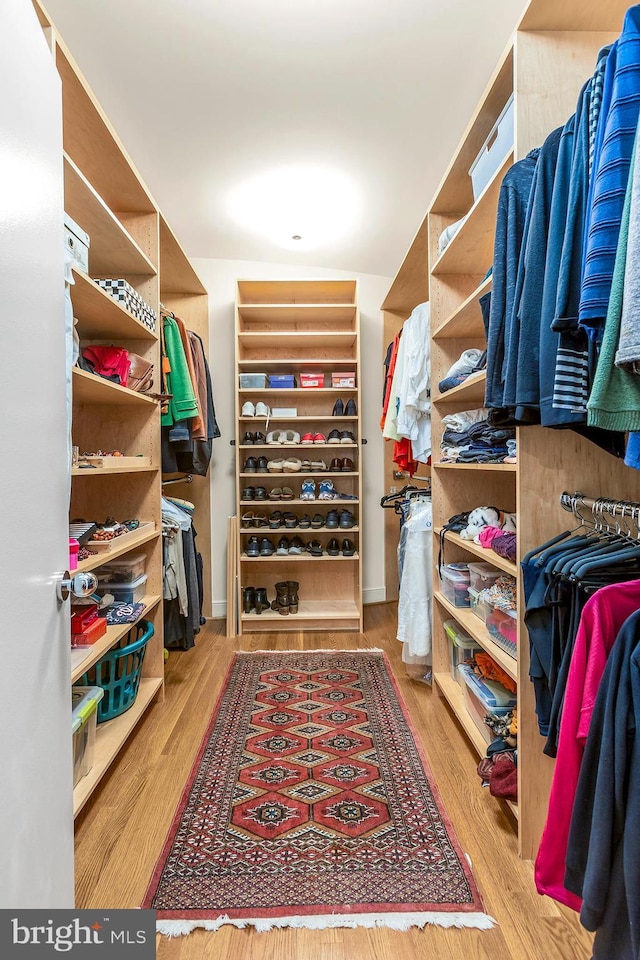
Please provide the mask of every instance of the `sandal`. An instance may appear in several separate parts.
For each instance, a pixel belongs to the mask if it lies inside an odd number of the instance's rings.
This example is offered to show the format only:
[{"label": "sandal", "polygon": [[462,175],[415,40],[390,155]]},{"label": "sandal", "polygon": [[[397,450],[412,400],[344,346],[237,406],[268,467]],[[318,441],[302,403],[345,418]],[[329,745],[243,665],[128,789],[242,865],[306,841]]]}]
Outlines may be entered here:
[{"label": "sandal", "polygon": [[277,529],[281,527],[283,522],[283,517],[282,512],[278,510],[271,513],[269,517],[269,527],[272,529]]},{"label": "sandal", "polygon": [[286,500],[292,500],[295,498],[294,491],[290,487],[286,486],[281,489],[281,499]]},{"label": "sandal", "polygon": [[276,487],[270,491],[268,496],[270,500],[278,500],[282,499],[282,488]]},{"label": "sandal", "polygon": [[260,513],[254,515],[253,520],[253,525],[258,528],[268,526],[268,521],[266,515]]},{"label": "sandal", "polygon": [[289,473],[300,472],[302,464],[301,460],[294,458],[290,458],[283,461],[283,471]]},{"label": "sandal", "polygon": [[284,468],[285,460],[283,459],[276,459],[268,462],[267,467],[268,472],[282,472]]},{"label": "sandal", "polygon": [[307,529],[312,526],[312,522],[311,517],[307,514],[303,514],[298,521],[298,525],[300,529]]},{"label": "sandal", "polygon": [[322,472],[327,471],[327,463],[323,460],[316,460],[311,462],[311,471]]},{"label": "sandal", "polygon": [[325,518],[317,512],[311,521],[311,527],[314,529],[319,529],[325,525]]},{"label": "sandal", "polygon": [[254,513],[246,513],[241,516],[241,526],[246,529],[251,528],[254,524]]},{"label": "sandal", "polygon": [[286,528],[295,528],[298,524],[298,519],[295,514],[286,511],[283,515],[284,524]]},{"label": "sandal", "polygon": [[313,540],[307,544],[306,549],[312,556],[322,556],[323,553],[322,546],[318,540]]}]

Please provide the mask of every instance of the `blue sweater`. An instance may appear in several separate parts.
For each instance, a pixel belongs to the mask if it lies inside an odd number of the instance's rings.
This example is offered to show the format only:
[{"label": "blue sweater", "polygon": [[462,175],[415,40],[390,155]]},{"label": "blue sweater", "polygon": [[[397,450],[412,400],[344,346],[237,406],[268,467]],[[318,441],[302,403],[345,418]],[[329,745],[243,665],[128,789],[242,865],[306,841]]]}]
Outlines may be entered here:
[{"label": "blue sweater", "polygon": [[627,10],[621,36],[612,46],[606,65],[601,115],[599,119],[586,230],[585,254],[579,314],[580,321],[593,341],[600,342],[606,316],[632,149],[640,110],[640,4]]}]

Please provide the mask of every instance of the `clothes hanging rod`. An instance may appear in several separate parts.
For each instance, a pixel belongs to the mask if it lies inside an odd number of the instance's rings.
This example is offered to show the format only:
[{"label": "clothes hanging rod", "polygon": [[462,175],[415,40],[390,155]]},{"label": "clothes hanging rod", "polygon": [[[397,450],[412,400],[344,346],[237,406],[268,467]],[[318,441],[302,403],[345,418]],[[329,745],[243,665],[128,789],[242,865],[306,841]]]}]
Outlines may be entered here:
[{"label": "clothes hanging rod", "polygon": [[[628,525],[629,520],[636,526],[636,538],[640,533],[640,502],[617,500],[605,497],[595,498],[589,497],[579,492],[571,493],[565,490],[560,497],[561,506],[583,522],[589,521],[595,525],[606,525],[608,529],[612,529],[608,520],[614,520],[616,532],[621,532],[620,521],[624,522],[627,527],[627,535],[632,535]],[[581,509],[591,512],[591,517],[585,516]]]},{"label": "clothes hanging rod", "polygon": [[162,485],[163,487],[170,484],[179,483],[193,483],[193,477],[191,474],[187,474],[187,475],[162,481]]}]

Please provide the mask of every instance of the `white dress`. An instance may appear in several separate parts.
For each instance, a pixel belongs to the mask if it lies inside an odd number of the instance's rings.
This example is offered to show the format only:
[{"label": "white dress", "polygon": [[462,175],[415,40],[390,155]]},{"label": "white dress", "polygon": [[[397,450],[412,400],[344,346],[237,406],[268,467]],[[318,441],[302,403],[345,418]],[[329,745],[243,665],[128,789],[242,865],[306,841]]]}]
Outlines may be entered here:
[{"label": "white dress", "polygon": [[426,664],[431,662],[432,638],[431,625],[432,603],[432,502],[427,497],[413,500],[409,518],[404,522],[398,551],[402,551],[401,564],[402,572],[399,595],[397,639],[404,644],[403,659],[406,664],[413,661],[407,658],[418,658]]}]

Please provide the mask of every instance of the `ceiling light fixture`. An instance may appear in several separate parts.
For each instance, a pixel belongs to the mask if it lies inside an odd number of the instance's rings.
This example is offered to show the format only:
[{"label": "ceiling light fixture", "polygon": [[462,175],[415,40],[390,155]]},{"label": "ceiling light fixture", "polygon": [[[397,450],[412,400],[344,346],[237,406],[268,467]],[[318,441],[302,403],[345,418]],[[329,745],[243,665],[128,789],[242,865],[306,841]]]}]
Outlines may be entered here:
[{"label": "ceiling light fixture", "polygon": [[361,206],[359,191],[352,180],[336,169],[313,164],[297,164],[276,168],[256,176],[240,185],[230,198],[229,210],[234,220],[251,232],[264,236],[280,246],[298,250],[318,248],[344,238],[356,228]]}]

